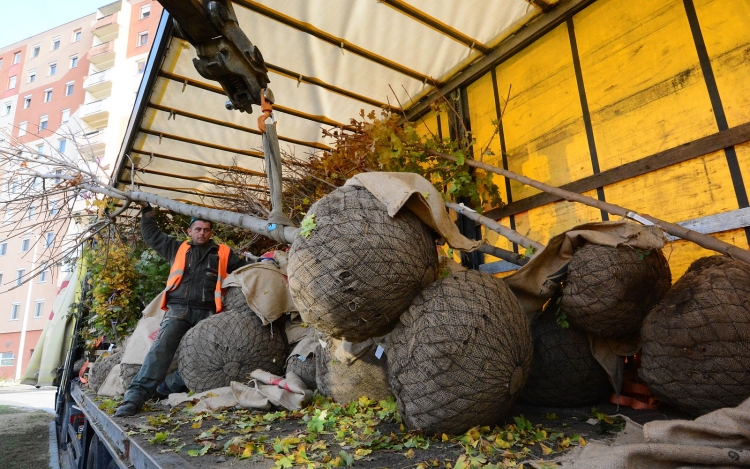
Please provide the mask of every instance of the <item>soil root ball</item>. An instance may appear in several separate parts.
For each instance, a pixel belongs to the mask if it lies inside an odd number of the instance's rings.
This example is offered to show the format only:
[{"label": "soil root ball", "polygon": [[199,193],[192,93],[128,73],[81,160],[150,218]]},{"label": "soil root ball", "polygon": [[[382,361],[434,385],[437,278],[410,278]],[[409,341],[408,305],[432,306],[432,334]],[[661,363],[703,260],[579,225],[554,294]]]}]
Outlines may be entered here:
[{"label": "soil root ball", "polygon": [[671,273],[666,259],[660,250],[642,252],[626,246],[613,247],[591,244],[587,244],[575,252],[569,263],[567,281],[564,287],[561,307],[572,323],[584,331],[604,338],[620,338],[633,335],[639,331],[643,320],[651,309],[663,296],[671,285]]},{"label": "soil root ball", "polygon": [[287,360],[286,365],[286,372],[293,372],[304,382],[308,389],[313,390],[317,389],[316,374],[316,356],[320,354],[320,347],[318,347],[313,355],[306,357],[303,361],[299,355],[290,355]]},{"label": "soil root ball", "polygon": [[185,383],[192,391],[199,392],[229,385],[231,381],[246,381],[253,370],[262,369],[277,375],[282,374],[286,357],[285,346],[282,335],[275,325],[264,326],[253,311],[246,307],[241,309],[224,311],[200,322],[186,333],[181,342],[178,351],[178,367]]},{"label": "soil root ball", "polygon": [[359,342],[385,334],[390,330],[418,292],[436,279],[438,262],[433,233],[416,215],[405,209],[392,218],[388,215],[387,208],[363,187],[344,186],[323,197],[311,207],[309,214],[314,216],[315,227],[308,236],[296,236],[290,252],[288,268],[290,291],[304,321],[329,336],[354,342]]},{"label": "soil root ball", "polygon": [[388,359],[389,381],[397,400],[400,413],[408,428],[432,434],[461,434],[473,426],[492,425],[504,417],[525,384],[532,363],[532,343],[529,322],[519,302],[502,280],[474,271],[457,272],[439,280],[419,294],[388,337],[386,349]]},{"label": "soil root ball", "polygon": [[323,395],[331,398],[337,403],[346,404],[365,396],[376,401],[389,398],[393,394],[388,384],[386,370],[386,359],[383,355],[379,360],[375,354],[377,345],[373,343],[358,354],[355,358],[342,360],[336,352],[339,348],[344,346],[344,342],[338,339],[328,338],[325,342],[327,347],[321,347],[315,357],[316,369],[316,380],[318,392]]},{"label": "soil root ball", "polygon": [[123,352],[119,350],[106,357],[100,358],[90,366],[88,381],[89,386],[96,392],[98,392],[98,390],[104,382],[112,369],[115,365],[119,364],[122,357]]},{"label": "soil root ball", "polygon": [[697,260],[650,313],[644,322],[641,332],[642,344],[642,358],[640,374],[654,393],[664,401],[695,416],[701,415],[723,407],[735,407],[750,396],[750,265],[724,256],[712,256]]},{"label": "soil root ball", "polygon": [[530,405],[561,407],[571,407],[595,404],[607,398],[612,391],[607,374],[591,353],[590,344],[586,334],[573,328],[564,328],[557,324],[555,313],[546,312],[533,322],[531,328],[534,345],[534,357],[530,374],[520,399]]},{"label": "soil root ball", "polygon": [[223,298],[223,306],[225,310],[245,310],[250,308],[241,287],[230,287],[226,289],[225,294]]},{"label": "soil root ball", "polygon": [[121,363],[120,368],[120,372],[119,376],[122,384],[126,390],[130,384],[140,370],[142,366],[141,364],[127,364]]}]

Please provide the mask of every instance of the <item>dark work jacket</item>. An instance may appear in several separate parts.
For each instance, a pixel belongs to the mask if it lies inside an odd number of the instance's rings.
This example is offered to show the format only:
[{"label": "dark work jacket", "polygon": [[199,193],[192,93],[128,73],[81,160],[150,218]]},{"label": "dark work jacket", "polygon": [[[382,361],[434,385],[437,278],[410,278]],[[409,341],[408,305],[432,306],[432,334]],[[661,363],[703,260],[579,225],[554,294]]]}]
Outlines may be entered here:
[{"label": "dark work jacket", "polygon": [[[218,245],[210,239],[202,257],[200,247],[191,246],[186,255],[185,268],[181,282],[176,289],[167,293],[167,304],[179,304],[186,305],[196,308],[216,310],[214,297],[218,273]],[[144,210],[141,220],[141,228],[144,241],[162,257],[172,265],[178,250],[182,242],[164,233],[160,230],[153,217],[153,210]],[[248,263],[231,251],[227,267],[227,274]]]}]

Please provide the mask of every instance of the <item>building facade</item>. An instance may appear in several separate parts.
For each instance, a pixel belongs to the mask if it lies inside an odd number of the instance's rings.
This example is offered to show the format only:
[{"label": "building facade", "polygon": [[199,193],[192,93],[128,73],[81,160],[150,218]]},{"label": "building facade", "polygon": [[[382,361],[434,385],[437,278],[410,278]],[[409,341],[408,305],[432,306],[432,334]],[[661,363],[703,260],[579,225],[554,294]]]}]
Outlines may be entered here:
[{"label": "building facade", "polygon": [[[56,152],[74,161],[95,162],[106,168],[114,162],[129,119],[162,9],[155,0],[120,0],[101,7],[91,14],[16,43],[0,48],[0,151],[31,151],[48,154]],[[53,217],[58,208],[53,200],[43,206],[34,206],[33,201],[23,213],[17,213],[0,204],[0,310],[0,379],[18,379],[22,375],[51,312],[52,304],[60,286],[64,265],[42,266],[44,252],[68,234],[69,224],[39,224],[40,219]],[[20,183],[11,176],[1,182],[5,200],[13,195]]]}]

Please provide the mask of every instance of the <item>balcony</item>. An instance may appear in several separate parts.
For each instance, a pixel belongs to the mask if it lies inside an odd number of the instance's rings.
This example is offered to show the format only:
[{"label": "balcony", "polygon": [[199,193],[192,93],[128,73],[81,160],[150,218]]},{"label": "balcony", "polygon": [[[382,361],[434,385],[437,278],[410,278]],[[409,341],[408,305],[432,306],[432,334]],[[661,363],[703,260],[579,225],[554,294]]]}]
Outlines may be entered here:
[{"label": "balcony", "polygon": [[105,98],[85,104],[81,107],[80,118],[92,127],[103,127],[107,125],[109,115],[108,104],[108,99]]},{"label": "balcony", "polygon": [[110,41],[91,47],[88,52],[88,61],[100,69],[106,69],[111,67],[114,63],[115,56],[114,47],[114,41]]},{"label": "balcony", "polygon": [[110,95],[112,85],[111,70],[112,69],[94,73],[88,76],[84,81],[83,86],[84,90],[89,92],[97,98],[103,98]]},{"label": "balcony", "polygon": [[107,42],[116,38],[118,34],[119,26],[117,22],[117,12],[103,17],[102,17],[92,22],[91,25],[92,33],[102,41]]},{"label": "balcony", "polygon": [[83,134],[75,139],[78,143],[80,152],[86,159],[91,160],[103,157],[106,145],[106,130],[97,130]]}]

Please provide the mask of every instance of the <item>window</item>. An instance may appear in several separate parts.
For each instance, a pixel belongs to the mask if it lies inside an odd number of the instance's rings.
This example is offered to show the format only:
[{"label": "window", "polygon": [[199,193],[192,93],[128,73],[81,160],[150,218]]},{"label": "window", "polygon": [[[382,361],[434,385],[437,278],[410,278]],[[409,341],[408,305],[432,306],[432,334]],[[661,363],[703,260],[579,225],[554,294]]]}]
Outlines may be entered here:
[{"label": "window", "polygon": [[[7,253],[7,242],[4,242],[0,243],[0,256],[5,256]],[[0,284],[2,280],[1,279],[1,273],[0,276]]]},{"label": "window", "polygon": [[42,156],[44,155],[45,145],[43,144],[38,144],[36,147],[38,156]]},{"label": "window", "polygon": [[59,36],[52,39],[51,49],[52,51],[57,50],[60,48],[60,38]]},{"label": "window", "polygon": [[137,62],[137,74],[141,75],[142,74],[144,73],[146,61],[144,60]]},{"label": "window", "polygon": [[[26,217],[27,221],[31,221],[33,218],[35,214],[35,208],[34,206],[30,206],[26,213]],[[23,245],[23,240],[22,243]]]},{"label": "window", "polygon": [[143,46],[148,44],[148,31],[145,31],[138,34],[137,45],[138,46]]},{"label": "window", "polygon": [[27,130],[27,122],[21,122],[19,125],[19,131],[18,136],[20,137],[25,135]]},{"label": "window", "polygon": [[70,67],[68,68],[76,68],[78,64],[78,56],[76,55],[70,57]]},{"label": "window", "polygon": [[14,215],[14,211],[12,210],[6,210],[4,220],[6,223],[11,221]]},{"label": "window", "polygon": [[58,139],[58,150],[60,153],[64,153],[65,152],[67,139],[65,138],[60,138],[62,139]]},{"label": "window", "polygon": [[29,108],[31,104],[31,100],[32,96],[31,95],[27,95],[29,96],[24,97],[24,105],[23,107],[24,109],[28,109]]},{"label": "window", "polygon": [[[21,252],[28,252],[30,248],[30,237],[26,237],[22,239],[21,246]],[[31,211],[31,209],[29,209],[27,213]]]},{"label": "window", "polygon": [[[45,235],[45,247],[49,248],[53,245],[54,239],[54,233],[52,232],[47,232]],[[57,201],[53,201],[54,206],[55,208],[50,211],[55,210],[55,214],[57,209],[57,207],[56,209],[57,203]]]},{"label": "window", "polygon": [[[42,316],[42,314],[44,307],[44,301],[42,300],[37,300],[35,304],[34,317],[34,318],[38,318]],[[40,275],[40,282],[45,281],[47,280],[42,280],[41,277],[47,271],[43,271]]]},{"label": "window", "polygon": [[16,282],[16,286],[20,286],[22,284],[24,275],[25,275],[25,269],[18,269],[17,272]]},{"label": "window", "polygon": [[33,46],[31,54],[31,58],[34,58],[38,56],[40,52],[40,44],[37,44]]},{"label": "window", "polygon": [[5,366],[14,366],[14,356],[13,352],[0,352],[0,367]]},{"label": "window", "polygon": [[53,91],[52,88],[50,88],[45,90],[44,91],[44,101],[45,103],[51,101],[52,99],[52,95]]},{"label": "window", "polygon": [[19,313],[20,309],[20,303],[12,303],[11,314],[10,320],[17,320],[18,318]]},{"label": "window", "polygon": [[65,109],[63,110],[62,111],[62,118],[61,122],[63,123],[67,123],[69,121],[70,115],[70,109]]},{"label": "window", "polygon": [[36,71],[35,69],[31,69],[28,73],[29,74],[28,78],[28,82],[31,83],[32,83],[35,81],[36,77]]},{"label": "window", "polygon": [[49,74],[47,75],[51,76],[56,74],[56,63],[51,63],[49,66]]},{"label": "window", "polygon": [[4,114],[2,115],[6,116],[9,115],[12,109],[12,102],[8,102],[4,103]]},{"label": "window", "polygon": [[16,76],[11,76],[10,78],[9,76],[8,87],[7,89],[14,89],[16,85]]},{"label": "window", "polygon": [[48,116],[44,115],[46,116],[41,116],[40,118],[39,131],[47,129],[48,125]]},{"label": "window", "polygon": [[151,5],[149,4],[141,7],[140,19],[145,19],[149,17],[150,17],[150,9]]},{"label": "window", "polygon": [[72,42],[78,42],[80,41],[82,37],[82,33],[81,29],[78,29],[73,31],[73,35]]},{"label": "window", "polygon": [[13,64],[19,64],[20,62],[21,56],[21,52],[15,52],[13,56]]},{"label": "window", "polygon": [[[54,179],[54,183],[57,184],[58,184],[63,181],[61,177],[55,177]],[[54,174],[58,175],[62,175],[62,169],[56,169]],[[55,208],[57,204],[55,200]]]},{"label": "window", "polygon": [[66,83],[65,94],[65,96],[69,96],[73,94],[74,90],[74,82],[68,82],[70,83]]},{"label": "window", "polygon": [[0,58],[0,69],[2,69],[2,58]]}]

